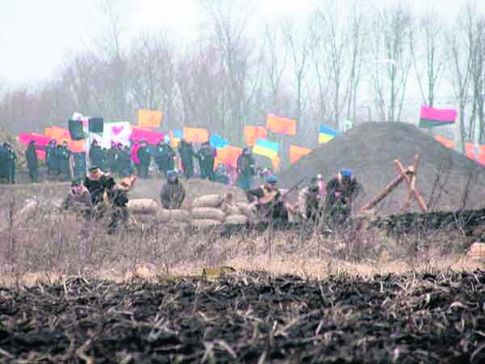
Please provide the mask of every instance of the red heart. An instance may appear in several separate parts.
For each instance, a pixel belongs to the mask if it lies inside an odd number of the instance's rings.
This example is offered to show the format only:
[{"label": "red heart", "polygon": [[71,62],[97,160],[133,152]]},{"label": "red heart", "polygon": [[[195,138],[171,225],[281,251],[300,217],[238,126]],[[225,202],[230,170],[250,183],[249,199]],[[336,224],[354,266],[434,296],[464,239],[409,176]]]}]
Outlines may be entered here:
[{"label": "red heart", "polygon": [[113,134],[118,135],[119,135],[124,128],[124,126],[113,126],[112,129]]}]

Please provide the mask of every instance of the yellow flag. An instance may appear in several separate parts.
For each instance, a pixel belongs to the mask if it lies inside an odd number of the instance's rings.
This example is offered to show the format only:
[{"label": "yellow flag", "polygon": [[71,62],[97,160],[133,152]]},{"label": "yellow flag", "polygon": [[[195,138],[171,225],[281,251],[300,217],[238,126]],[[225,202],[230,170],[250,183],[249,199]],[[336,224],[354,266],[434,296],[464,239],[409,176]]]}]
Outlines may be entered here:
[{"label": "yellow flag", "polygon": [[138,125],[144,127],[151,127],[153,128],[160,127],[162,121],[163,115],[164,114],[160,111],[142,109],[138,109]]}]

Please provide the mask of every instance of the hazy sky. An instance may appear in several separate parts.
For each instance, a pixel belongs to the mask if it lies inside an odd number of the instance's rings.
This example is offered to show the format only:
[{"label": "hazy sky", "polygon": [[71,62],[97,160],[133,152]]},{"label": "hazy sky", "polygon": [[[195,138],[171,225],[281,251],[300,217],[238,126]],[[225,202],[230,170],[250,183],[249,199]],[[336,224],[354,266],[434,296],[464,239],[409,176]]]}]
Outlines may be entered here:
[{"label": "hazy sky", "polygon": [[[53,76],[60,65],[68,59],[69,55],[93,46],[102,29],[99,7],[100,0],[0,0],[0,83],[12,85],[28,84],[47,79]],[[185,43],[196,38],[204,19],[198,0],[119,0],[119,5],[125,10],[127,31],[131,34],[161,30],[169,31],[172,39]],[[286,19],[303,19],[318,5],[318,0],[255,0],[255,19],[275,21]],[[401,0],[417,11],[431,4],[438,4],[439,15],[450,20],[466,0]],[[399,0],[367,0],[377,6],[398,2]],[[485,0],[477,0],[479,11],[485,13]]]}]

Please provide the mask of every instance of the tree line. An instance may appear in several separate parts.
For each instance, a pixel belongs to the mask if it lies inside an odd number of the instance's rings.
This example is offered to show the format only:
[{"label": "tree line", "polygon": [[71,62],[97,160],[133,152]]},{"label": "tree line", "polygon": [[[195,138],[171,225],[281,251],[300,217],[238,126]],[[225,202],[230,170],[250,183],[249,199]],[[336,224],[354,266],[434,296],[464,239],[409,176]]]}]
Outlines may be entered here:
[{"label": "tree line", "polygon": [[64,123],[74,110],[89,115],[102,115],[107,119],[134,120],[139,107],[164,111],[164,128],[169,129],[184,125],[201,126],[224,134],[234,143],[241,143],[243,125],[263,123],[267,113],[275,113],[297,119],[299,131],[295,141],[316,143],[318,124],[324,123],[334,127],[342,127],[347,119],[356,123],[369,121],[415,121],[420,104],[457,107],[459,114],[459,138],[462,143],[475,140],[485,145],[484,103],[485,99],[485,16],[477,11],[477,2],[469,0],[451,22],[441,18],[438,9],[430,7],[426,12],[417,14],[404,3],[377,8],[368,0],[325,0],[303,21],[256,24],[252,18],[255,3],[244,1],[199,1],[207,20],[197,40],[185,47],[180,47],[176,39],[165,32],[138,35],[127,40],[124,14],[113,0],[106,0],[100,9],[105,19],[106,32],[95,48],[74,54],[51,81],[30,87],[4,91],[0,99],[0,121],[9,131],[38,130],[53,123]]}]

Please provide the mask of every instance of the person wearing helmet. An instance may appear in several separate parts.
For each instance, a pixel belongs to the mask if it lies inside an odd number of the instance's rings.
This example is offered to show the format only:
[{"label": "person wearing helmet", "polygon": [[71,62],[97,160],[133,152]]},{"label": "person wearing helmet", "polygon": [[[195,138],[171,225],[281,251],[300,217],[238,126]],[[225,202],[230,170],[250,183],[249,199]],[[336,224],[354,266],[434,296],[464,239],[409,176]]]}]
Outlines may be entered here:
[{"label": "person wearing helmet", "polygon": [[258,188],[245,192],[250,203],[255,204],[259,215],[265,220],[276,221],[288,221],[288,211],[284,203],[280,189],[277,187],[278,181],[278,177],[275,175],[270,175],[265,177],[265,183]]},{"label": "person wearing helmet", "polygon": [[360,186],[355,177],[350,169],[345,168],[339,171],[336,177],[331,180],[327,183],[326,190],[327,194],[325,204],[325,210],[331,221],[338,224],[345,222],[351,213],[352,204],[360,190]]},{"label": "person wearing helmet", "polygon": [[160,193],[160,197],[161,203],[164,209],[180,209],[185,199],[186,193],[184,186],[180,183],[177,171],[173,170],[167,171],[167,180],[163,186]]}]

